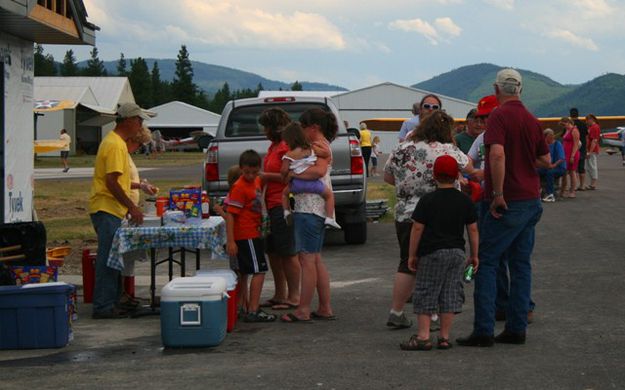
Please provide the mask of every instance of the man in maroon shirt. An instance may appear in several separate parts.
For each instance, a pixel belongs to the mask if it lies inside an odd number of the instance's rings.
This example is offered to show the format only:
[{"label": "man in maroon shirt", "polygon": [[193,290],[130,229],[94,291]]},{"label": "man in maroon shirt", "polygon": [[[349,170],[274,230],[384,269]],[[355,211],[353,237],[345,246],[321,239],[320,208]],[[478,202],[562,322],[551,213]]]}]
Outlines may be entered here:
[{"label": "man in maroon shirt", "polygon": [[[530,258],[534,244],[534,229],[542,214],[537,167],[550,163],[549,149],[544,140],[539,122],[524,106],[520,100],[522,85],[521,75],[515,69],[502,69],[497,75],[494,87],[499,106],[488,118],[484,141],[486,149],[485,170],[485,199],[490,206],[481,223],[479,252],[480,266],[475,278],[474,302],[475,314],[473,331],[470,336],[457,339],[458,345],[488,347],[495,343],[524,344],[531,288],[531,269]],[[506,328],[500,335],[494,338],[496,286],[496,273],[503,258],[508,258],[511,282],[510,294],[506,314]]]}]

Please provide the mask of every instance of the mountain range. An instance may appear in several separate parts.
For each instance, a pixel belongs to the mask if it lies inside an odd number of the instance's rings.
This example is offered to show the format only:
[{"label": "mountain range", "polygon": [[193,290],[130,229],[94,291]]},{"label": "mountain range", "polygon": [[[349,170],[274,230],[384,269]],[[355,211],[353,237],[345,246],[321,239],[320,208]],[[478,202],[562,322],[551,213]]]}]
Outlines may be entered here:
[{"label": "mountain range", "polygon": [[[523,77],[523,90],[522,99],[525,104],[537,117],[557,117],[567,115],[570,107],[577,107],[581,114],[593,113],[597,115],[625,115],[625,75],[608,73],[580,85],[561,84],[544,75],[527,70],[518,69]],[[422,82],[412,85],[412,87],[477,103],[481,97],[493,93],[493,83],[497,72],[504,67],[493,64],[484,63],[460,67]],[[292,83],[271,80],[256,74],[227,67],[192,61],[195,83],[211,96],[227,82],[231,90],[254,89],[260,84],[267,90],[290,89]],[[154,61],[158,62],[162,79],[172,81],[175,71],[175,59],[160,59],[146,58],[147,66],[152,69]],[[345,87],[315,82],[299,81],[305,91],[347,91]],[[104,64],[109,74],[115,74],[117,61],[105,61]],[[78,66],[85,66],[84,62]]]},{"label": "mountain range", "polygon": [[[625,76],[613,73],[605,74],[585,83],[578,85],[563,85],[541,74],[526,70],[518,69],[523,78],[523,86],[522,99],[524,103],[537,117],[556,117],[568,115],[569,108],[577,107],[582,115],[590,113],[597,115],[625,115]],[[414,85],[412,87],[422,89],[465,100],[476,102],[482,97],[493,93],[493,84],[497,72],[504,67],[491,64],[475,64],[453,70]]]}]

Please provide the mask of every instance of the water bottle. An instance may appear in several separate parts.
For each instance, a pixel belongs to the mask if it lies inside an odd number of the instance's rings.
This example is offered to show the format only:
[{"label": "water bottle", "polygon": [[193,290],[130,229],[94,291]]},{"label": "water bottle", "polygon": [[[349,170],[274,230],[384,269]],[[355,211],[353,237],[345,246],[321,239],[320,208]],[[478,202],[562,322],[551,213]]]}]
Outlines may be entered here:
[{"label": "water bottle", "polygon": [[474,268],[472,264],[469,264],[465,269],[464,273],[463,280],[465,283],[469,283],[472,281],[474,272]]}]

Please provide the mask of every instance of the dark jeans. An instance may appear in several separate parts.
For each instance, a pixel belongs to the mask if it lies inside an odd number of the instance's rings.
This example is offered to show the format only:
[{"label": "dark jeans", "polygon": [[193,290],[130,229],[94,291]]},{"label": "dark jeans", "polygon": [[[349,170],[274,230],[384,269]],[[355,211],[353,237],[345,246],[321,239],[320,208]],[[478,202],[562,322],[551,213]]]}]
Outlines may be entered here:
[{"label": "dark jeans", "polygon": [[97,234],[98,242],[98,247],[96,261],[96,271],[93,299],[93,313],[105,313],[111,311],[118,302],[121,295],[121,273],[107,266],[107,261],[114,236],[122,221],[121,219],[111,214],[101,211],[90,215],[92,223]]},{"label": "dark jeans", "polygon": [[363,157],[365,164],[366,176],[369,176],[369,170],[368,170],[370,158],[371,157],[372,147],[368,146],[362,146],[361,149]]},{"label": "dark jeans", "polygon": [[535,239],[535,227],[542,214],[542,207],[539,199],[526,201],[514,201],[508,202],[508,208],[500,219],[496,219],[489,213],[483,213],[483,218],[480,224],[480,246],[479,250],[480,266],[475,276],[474,304],[475,308],[474,333],[479,336],[492,336],[494,332],[497,289],[497,273],[506,253],[510,275],[510,282],[508,304],[506,310],[506,329],[511,332],[519,333],[524,332],[527,326],[527,315],[530,305],[531,283],[531,264],[530,259]]},{"label": "dark jeans", "polygon": [[[540,168],[538,170],[539,175],[545,180],[545,191],[547,195],[554,194],[554,180],[566,174],[566,170],[561,164],[557,167],[552,169]],[[581,158],[579,163],[582,163]]]}]

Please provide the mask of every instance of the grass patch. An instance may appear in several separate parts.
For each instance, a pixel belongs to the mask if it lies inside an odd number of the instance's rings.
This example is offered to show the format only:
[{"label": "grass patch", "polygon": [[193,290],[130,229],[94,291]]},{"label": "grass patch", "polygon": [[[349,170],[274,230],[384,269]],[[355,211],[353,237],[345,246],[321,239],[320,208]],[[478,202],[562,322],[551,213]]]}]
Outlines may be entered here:
[{"label": "grass patch", "polygon": [[[151,159],[142,154],[134,154],[132,157],[137,167],[170,167],[192,165],[200,164],[204,158],[203,152],[176,152],[170,151],[159,155],[157,158]],[[69,157],[69,163],[70,167],[94,167],[95,155],[84,155],[82,156],[73,156]],[[35,168],[60,168],[62,165],[59,157],[37,157],[35,160]]]},{"label": "grass patch", "polygon": [[389,211],[378,221],[385,223],[390,223],[394,222],[394,216],[393,212],[396,201],[395,190],[394,186],[392,186],[386,183],[373,183],[369,182],[367,185],[367,200],[384,199],[388,200]]}]

